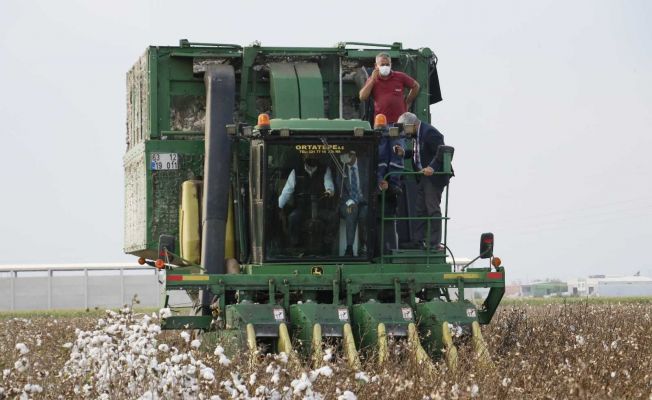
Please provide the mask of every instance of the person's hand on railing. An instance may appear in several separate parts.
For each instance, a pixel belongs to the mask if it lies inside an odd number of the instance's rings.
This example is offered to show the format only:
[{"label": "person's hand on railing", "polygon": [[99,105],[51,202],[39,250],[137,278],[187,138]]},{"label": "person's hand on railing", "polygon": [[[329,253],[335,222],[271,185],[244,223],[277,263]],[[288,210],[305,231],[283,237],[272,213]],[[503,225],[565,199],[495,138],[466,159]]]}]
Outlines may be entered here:
[{"label": "person's hand on railing", "polygon": [[403,157],[405,153],[404,149],[399,145],[395,145],[393,148],[394,153],[400,157]]},{"label": "person's hand on railing", "polygon": [[381,180],[379,184],[379,189],[382,191],[384,191],[388,189],[389,185],[387,181],[385,180]]},{"label": "person's hand on railing", "polygon": [[432,167],[428,166],[421,170],[421,172],[426,176],[432,176],[434,173],[434,169]]}]

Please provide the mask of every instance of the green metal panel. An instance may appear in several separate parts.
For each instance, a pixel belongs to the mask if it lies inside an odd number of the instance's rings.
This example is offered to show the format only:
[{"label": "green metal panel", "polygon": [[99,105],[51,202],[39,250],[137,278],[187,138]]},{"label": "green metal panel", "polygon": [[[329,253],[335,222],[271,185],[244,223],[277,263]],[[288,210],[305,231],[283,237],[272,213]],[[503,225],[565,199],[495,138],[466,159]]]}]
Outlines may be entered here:
[{"label": "green metal panel", "polygon": [[356,119],[347,120],[341,119],[337,119],[333,120],[320,118],[321,119],[275,119],[270,120],[272,130],[276,130],[285,129],[308,132],[311,131],[332,131],[353,132],[354,129],[361,128],[368,132],[372,130],[369,122]]},{"label": "green metal panel", "polygon": [[235,304],[226,307],[226,329],[233,329],[244,330],[247,324],[253,324],[257,337],[278,337],[278,329],[280,323],[287,323],[287,318],[286,311],[281,305],[267,304]]},{"label": "green metal panel", "polygon": [[[195,140],[149,140],[131,149],[125,156],[125,172],[126,176],[125,189],[126,204],[125,209],[125,251],[135,255],[150,258],[157,258],[156,252],[159,236],[163,234],[178,235],[179,195],[181,184],[184,180],[203,175],[204,142]],[[174,154],[177,158],[177,166],[170,165],[170,169],[153,170],[151,164],[152,156],[158,154]]]},{"label": "green metal panel", "polygon": [[163,329],[188,329],[189,327],[193,329],[197,329],[210,330],[213,320],[213,316],[173,316],[167,318],[163,320],[161,325]]},{"label": "green metal panel", "polygon": [[290,63],[269,63],[270,73],[270,89],[272,100],[273,113],[275,118],[300,118],[300,105],[298,84],[294,65]]},{"label": "green metal panel", "polygon": [[302,351],[307,353],[311,350],[311,346],[313,333],[313,326],[318,323],[322,326],[322,335],[328,337],[341,337],[343,333],[343,324],[350,322],[349,311],[346,306],[327,304],[321,304],[310,302],[301,304],[294,304],[290,306],[290,317],[293,336],[298,339]]},{"label": "green metal panel", "polygon": [[437,301],[432,301],[425,303],[420,303],[416,305],[416,313],[419,331],[425,350],[431,354],[436,354],[440,352],[442,347],[442,326],[444,321],[449,323],[463,326],[468,328],[473,321],[477,320],[477,311],[475,305],[468,301],[457,301],[453,302]]},{"label": "green metal panel", "polygon": [[366,303],[353,305],[351,308],[352,328],[358,345],[361,349],[375,346],[377,344],[378,332],[378,324],[381,323],[385,324],[387,334],[390,336],[401,337],[407,336],[408,323],[415,322],[412,308],[408,304],[368,302]]},{"label": "green metal panel", "polygon": [[300,109],[302,119],[311,118],[324,118],[324,102],[323,83],[320,70],[317,64],[311,63],[294,63],[299,87]]}]

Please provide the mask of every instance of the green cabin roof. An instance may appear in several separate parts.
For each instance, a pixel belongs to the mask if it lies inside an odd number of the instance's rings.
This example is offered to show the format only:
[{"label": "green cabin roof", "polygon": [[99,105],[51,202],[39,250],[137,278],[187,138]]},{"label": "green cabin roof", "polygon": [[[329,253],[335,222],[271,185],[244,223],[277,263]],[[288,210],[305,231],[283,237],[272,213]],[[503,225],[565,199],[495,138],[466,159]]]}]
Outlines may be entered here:
[{"label": "green cabin roof", "polygon": [[289,119],[270,119],[271,130],[287,129],[297,131],[351,131],[357,128],[362,128],[366,131],[372,131],[371,127],[368,121],[364,121],[359,119],[338,119],[316,118],[301,119],[295,118]]}]

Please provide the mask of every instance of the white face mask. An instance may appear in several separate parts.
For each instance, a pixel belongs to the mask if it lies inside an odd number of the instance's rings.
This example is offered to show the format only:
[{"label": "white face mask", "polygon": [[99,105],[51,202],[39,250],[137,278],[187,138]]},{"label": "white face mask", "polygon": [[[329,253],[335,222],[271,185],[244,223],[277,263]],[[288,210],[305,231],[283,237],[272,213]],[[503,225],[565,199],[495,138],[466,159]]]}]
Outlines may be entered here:
[{"label": "white face mask", "polygon": [[304,164],[304,169],[311,175],[317,170],[317,166],[309,166],[308,164]]},{"label": "white face mask", "polygon": [[379,72],[382,77],[387,76],[390,74],[391,70],[391,66],[380,66],[379,68]]}]

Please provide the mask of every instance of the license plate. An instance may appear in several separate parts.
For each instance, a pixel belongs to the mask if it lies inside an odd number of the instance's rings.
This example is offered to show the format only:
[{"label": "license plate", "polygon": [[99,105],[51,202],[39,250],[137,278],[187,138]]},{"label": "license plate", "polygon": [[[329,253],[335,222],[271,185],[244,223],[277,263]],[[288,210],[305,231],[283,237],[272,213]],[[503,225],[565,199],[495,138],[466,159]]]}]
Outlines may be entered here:
[{"label": "license plate", "polygon": [[152,153],[150,161],[150,170],[179,170],[178,154],[176,153]]}]

